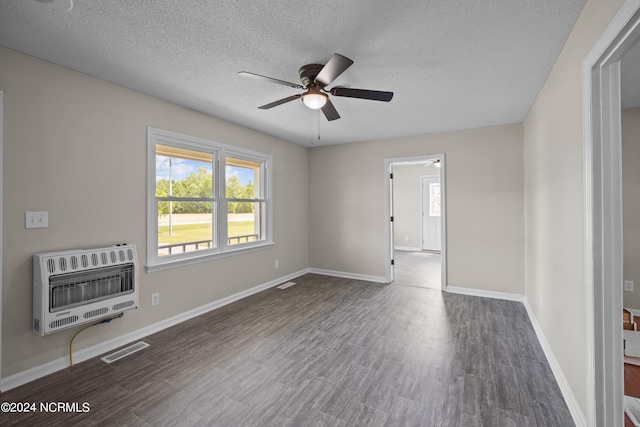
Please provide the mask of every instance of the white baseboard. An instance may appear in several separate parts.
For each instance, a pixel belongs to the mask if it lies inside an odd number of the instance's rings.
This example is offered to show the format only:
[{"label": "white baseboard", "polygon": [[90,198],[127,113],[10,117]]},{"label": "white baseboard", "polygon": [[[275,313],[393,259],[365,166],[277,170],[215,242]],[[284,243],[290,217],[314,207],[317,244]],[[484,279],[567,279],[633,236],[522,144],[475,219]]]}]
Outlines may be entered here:
[{"label": "white baseboard", "polygon": [[587,427],[587,421],[585,415],[582,411],[578,402],[570,387],[568,382],[550,346],[527,298],[524,298],[523,303],[527,311],[529,317],[545,355],[556,380],[570,412],[574,422],[577,427]]},{"label": "white baseboard", "polygon": [[468,288],[457,287],[451,286],[447,286],[445,291],[451,293],[461,294],[475,296],[497,299],[515,301],[519,302],[523,302],[525,299],[524,295],[519,294],[509,293],[490,291]]},{"label": "white baseboard", "polygon": [[523,295],[488,291],[465,288],[454,287],[448,286],[446,292],[476,296],[516,301],[523,303],[538,339],[563,396],[570,412],[576,427],[586,427],[587,423],[585,415],[580,408],[579,404],[569,385],[569,384],[561,369],[538,321],[527,298]]},{"label": "white baseboard", "polygon": [[394,246],[394,250],[405,251],[419,252],[423,250],[422,249],[418,247],[408,247],[398,246]]},{"label": "white baseboard", "polygon": [[[85,349],[73,353],[74,363],[81,362],[118,348],[129,343],[183,322],[241,299],[293,279],[309,272],[309,269],[304,269],[243,291],[169,318]],[[64,357],[9,376],[0,380],[0,391],[4,392],[68,367],[69,363],[68,357]]]},{"label": "white baseboard", "polygon": [[310,268],[307,272],[311,273],[329,276],[360,280],[381,283],[386,283],[385,277],[381,276],[375,276],[365,275],[353,273],[328,270],[314,268]]}]

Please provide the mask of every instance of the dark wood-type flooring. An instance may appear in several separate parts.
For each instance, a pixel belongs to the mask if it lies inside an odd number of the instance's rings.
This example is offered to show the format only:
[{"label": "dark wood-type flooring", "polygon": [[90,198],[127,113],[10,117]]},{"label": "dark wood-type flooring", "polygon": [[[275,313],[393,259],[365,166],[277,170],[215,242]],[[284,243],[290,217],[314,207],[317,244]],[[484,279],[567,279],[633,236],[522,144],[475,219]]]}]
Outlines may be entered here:
[{"label": "dark wood-type flooring", "polygon": [[[626,395],[640,398],[640,366],[633,365],[624,363],[624,394]],[[634,427],[634,425],[627,415],[625,413],[625,427]]]},{"label": "dark wood-type flooring", "polygon": [[574,426],[572,419],[521,303],[445,293],[434,290],[396,284],[388,285],[309,274],[295,279],[296,285],[285,290],[273,288],[144,338],[152,346],[110,365],[96,358],[1,394],[0,401],[29,402],[89,402],[89,413],[27,414],[0,414],[1,425],[104,425],[159,426],[163,425],[270,426]]}]

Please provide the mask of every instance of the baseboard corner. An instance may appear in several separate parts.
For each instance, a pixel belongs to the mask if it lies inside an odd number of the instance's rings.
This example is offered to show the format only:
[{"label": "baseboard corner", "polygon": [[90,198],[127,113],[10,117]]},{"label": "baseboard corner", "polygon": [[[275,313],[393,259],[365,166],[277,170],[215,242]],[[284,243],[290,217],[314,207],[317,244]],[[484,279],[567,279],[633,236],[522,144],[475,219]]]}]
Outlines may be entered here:
[{"label": "baseboard corner", "polygon": [[550,367],[557,382],[576,427],[587,427],[588,423],[585,415],[581,409],[579,404],[554,354],[536,317],[528,298],[524,297],[523,304],[546,357]]}]

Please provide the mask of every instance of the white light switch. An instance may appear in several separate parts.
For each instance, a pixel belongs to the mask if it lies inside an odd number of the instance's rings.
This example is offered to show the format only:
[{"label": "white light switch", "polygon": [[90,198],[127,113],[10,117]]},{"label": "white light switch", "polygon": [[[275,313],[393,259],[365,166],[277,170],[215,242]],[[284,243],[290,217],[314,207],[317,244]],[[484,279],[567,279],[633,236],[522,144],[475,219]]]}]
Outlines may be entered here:
[{"label": "white light switch", "polygon": [[42,211],[40,212],[26,212],[25,220],[27,229],[36,228],[48,228],[48,211]]},{"label": "white light switch", "polygon": [[624,283],[624,290],[627,291],[633,291],[634,289],[634,282],[630,280],[625,280]]}]

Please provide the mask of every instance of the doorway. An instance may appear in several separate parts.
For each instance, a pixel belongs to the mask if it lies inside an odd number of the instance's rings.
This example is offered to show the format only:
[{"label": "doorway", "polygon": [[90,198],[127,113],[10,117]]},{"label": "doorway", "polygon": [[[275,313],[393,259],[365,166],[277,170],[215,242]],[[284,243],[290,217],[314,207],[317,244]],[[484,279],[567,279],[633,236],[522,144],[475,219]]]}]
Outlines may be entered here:
[{"label": "doorway", "polygon": [[640,36],[640,0],[628,0],[595,45],[583,63],[583,86],[585,186],[586,227],[585,231],[586,253],[587,311],[588,405],[588,425],[602,425],[623,426],[623,399],[624,391],[622,329],[623,240],[622,181],[620,172],[622,163],[621,118],[620,61],[636,44]]},{"label": "doorway", "polygon": [[385,159],[386,205],[387,220],[386,227],[386,282],[442,290],[446,289],[446,228],[444,170],[444,154]]}]

